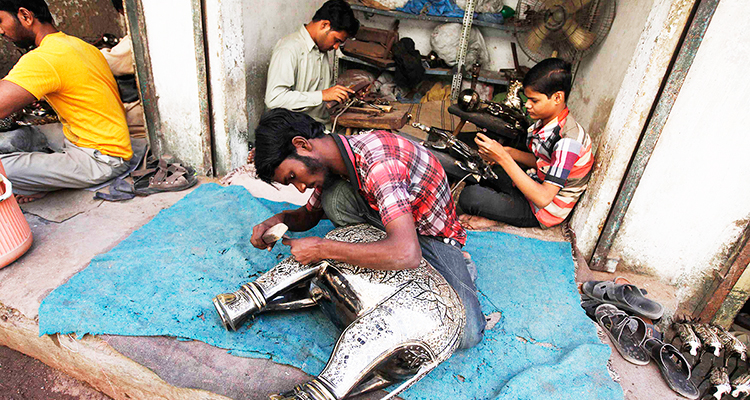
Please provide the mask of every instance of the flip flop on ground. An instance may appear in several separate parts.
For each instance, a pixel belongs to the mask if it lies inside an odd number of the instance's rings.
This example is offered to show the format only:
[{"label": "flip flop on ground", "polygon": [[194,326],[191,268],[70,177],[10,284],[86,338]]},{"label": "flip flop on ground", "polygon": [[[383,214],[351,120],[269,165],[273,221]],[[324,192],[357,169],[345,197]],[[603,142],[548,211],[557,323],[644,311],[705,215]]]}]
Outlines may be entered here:
[{"label": "flip flop on ground", "polygon": [[617,350],[626,361],[638,365],[644,365],[648,364],[650,359],[648,354],[641,346],[646,336],[646,327],[644,321],[637,317],[630,316],[621,310],[614,306],[609,304],[601,304],[595,311],[596,320],[602,327],[611,340]]},{"label": "flip flop on ground", "polygon": [[665,380],[670,388],[682,396],[691,399],[697,399],[699,396],[699,391],[690,379],[691,377],[691,371],[690,366],[683,355],[671,344],[666,344],[659,340],[654,338],[648,338],[643,342],[643,347],[658,365]]},{"label": "flip flop on ground", "polygon": [[605,304],[611,304],[623,310],[654,320],[660,319],[664,312],[664,307],[659,303],[644,297],[643,292],[633,284],[618,284],[612,281],[588,281],[583,284],[581,289],[584,294]]}]

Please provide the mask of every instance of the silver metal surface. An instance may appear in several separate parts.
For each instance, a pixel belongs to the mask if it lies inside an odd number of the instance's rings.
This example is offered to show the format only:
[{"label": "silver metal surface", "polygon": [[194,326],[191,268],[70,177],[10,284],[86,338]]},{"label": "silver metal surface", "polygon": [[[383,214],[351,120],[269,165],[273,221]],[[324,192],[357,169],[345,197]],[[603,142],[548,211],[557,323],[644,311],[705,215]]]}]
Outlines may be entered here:
[{"label": "silver metal surface", "polygon": [[[440,142],[445,143],[445,147],[449,148],[456,152],[462,160],[456,160],[456,165],[465,171],[478,177],[477,179],[497,179],[498,177],[487,162],[480,156],[478,152],[456,137],[452,135],[452,133],[438,128],[430,127],[420,123],[412,123],[413,127],[417,128],[429,133],[434,133],[440,138]],[[425,141],[421,144],[429,148],[437,148],[434,143]]]},{"label": "silver metal surface", "polygon": [[265,301],[262,295],[258,292],[257,288],[253,283],[249,283],[242,286],[237,292],[217,295],[212,301],[218,313],[225,328],[235,331],[250,317],[257,313],[266,306]]},{"label": "silver metal surface", "polygon": [[[250,317],[262,312],[279,308],[290,309],[318,304],[334,323],[343,329],[327,364],[317,378],[286,393],[272,396],[273,399],[337,400],[401,382],[406,382],[394,391],[394,395],[407,388],[452,354],[459,344],[465,322],[465,310],[457,294],[439,273],[423,259],[419,267],[407,270],[389,271],[374,270],[330,260],[311,265],[302,265],[290,256],[254,281],[243,285],[236,293],[217,295],[213,302],[228,329],[235,329]],[[384,239],[385,233],[368,224],[334,229],[325,238],[345,242],[373,242]]]},{"label": "silver metal surface", "polygon": [[738,376],[732,380],[731,384],[734,390],[732,391],[731,395],[736,398],[743,398],[750,395],[750,372],[747,372]]},{"label": "silver metal surface", "polygon": [[712,388],[712,393],[711,397],[715,398],[717,400],[721,400],[724,395],[731,393],[731,386],[729,377],[727,372],[727,368],[723,367],[712,366],[709,375],[709,381]]},{"label": "silver metal surface", "polygon": [[506,99],[501,103],[482,100],[474,89],[464,89],[458,96],[457,103],[460,109],[466,112],[485,112],[501,119],[507,130],[516,130],[518,135],[524,135],[528,127],[528,122],[525,118],[521,99],[519,94],[523,88],[521,82],[517,81],[512,81],[507,93]]},{"label": "silver metal surface", "polygon": [[475,90],[471,89],[465,89],[460,92],[457,101],[460,109],[467,112],[473,112],[478,111],[481,104],[483,103],[478,94]]},{"label": "silver metal surface", "polygon": [[523,103],[520,94],[523,89],[522,81],[515,80],[510,82],[511,83],[508,89],[506,98],[502,103],[509,107],[521,111],[523,110]]}]

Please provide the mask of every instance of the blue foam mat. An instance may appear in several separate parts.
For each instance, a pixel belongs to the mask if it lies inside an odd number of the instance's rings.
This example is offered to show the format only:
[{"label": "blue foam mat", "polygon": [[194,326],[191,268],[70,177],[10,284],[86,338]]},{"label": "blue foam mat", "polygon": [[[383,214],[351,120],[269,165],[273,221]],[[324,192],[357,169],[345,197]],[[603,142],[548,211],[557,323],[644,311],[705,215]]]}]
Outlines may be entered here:
[{"label": "blue foam mat", "polygon": [[[297,367],[314,376],[325,366],[338,334],[332,323],[317,310],[264,314],[236,332],[228,332],[222,327],[210,300],[217,294],[234,291],[240,284],[255,278],[289,255],[287,246],[279,245],[271,252],[256,250],[249,242],[253,226],[281,210],[296,206],[255,199],[242,187],[209,184],[201,186],[128,237],[109,252],[95,257],[89,266],[53,292],[42,302],[39,312],[40,334],[62,333],[149,336],[163,335],[199,340],[243,356],[267,358]],[[496,232],[470,232],[467,247],[479,269],[478,287],[484,313],[502,312],[502,318],[477,347],[457,353],[400,397],[410,399],[623,399],[622,389],[609,376],[606,365],[611,349],[598,340],[595,327],[580,308],[574,280],[574,268],[568,243],[547,242]],[[310,232],[293,234],[322,236],[333,227],[326,220]]]}]

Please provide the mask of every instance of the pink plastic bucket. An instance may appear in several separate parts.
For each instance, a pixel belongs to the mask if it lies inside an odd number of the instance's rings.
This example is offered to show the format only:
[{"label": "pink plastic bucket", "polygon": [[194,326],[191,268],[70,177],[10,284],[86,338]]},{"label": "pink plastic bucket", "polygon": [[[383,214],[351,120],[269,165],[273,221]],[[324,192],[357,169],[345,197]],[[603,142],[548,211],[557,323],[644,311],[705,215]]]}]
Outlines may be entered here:
[{"label": "pink plastic bucket", "polygon": [[21,256],[29,249],[33,241],[33,237],[29,226],[15,198],[12,193],[12,186],[10,182],[7,178],[1,162],[0,163],[0,268],[7,266]]}]

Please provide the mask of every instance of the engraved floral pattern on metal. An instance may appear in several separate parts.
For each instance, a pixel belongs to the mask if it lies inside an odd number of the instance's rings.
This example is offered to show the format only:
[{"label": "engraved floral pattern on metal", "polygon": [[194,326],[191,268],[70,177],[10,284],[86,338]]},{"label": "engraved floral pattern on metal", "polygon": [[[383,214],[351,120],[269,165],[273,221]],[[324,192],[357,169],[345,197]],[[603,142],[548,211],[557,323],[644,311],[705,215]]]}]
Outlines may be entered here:
[{"label": "engraved floral pattern on metal", "polygon": [[[234,313],[244,307],[246,314],[262,312],[265,307],[272,307],[279,298],[292,304],[300,299],[285,298],[290,288],[306,287],[308,304],[319,304],[319,300],[334,304],[333,311],[345,309],[351,314],[341,317],[347,324],[336,344],[330,359],[319,376],[306,384],[295,387],[292,392],[276,398],[317,399],[336,400],[344,398],[357,389],[364,379],[374,373],[383,378],[385,384],[394,384],[414,376],[418,378],[452,355],[459,344],[465,322],[465,310],[456,292],[424,258],[416,269],[393,271],[374,270],[332,260],[310,265],[302,265],[291,256],[252,282],[245,284],[238,292],[216,296],[215,303],[226,301],[234,314],[227,317],[235,321],[243,321],[247,316]],[[353,243],[366,243],[382,240],[386,233],[365,224],[335,229],[326,235],[327,239]],[[403,390],[412,384],[408,382],[395,391]],[[260,293],[264,299],[250,300]]]}]

